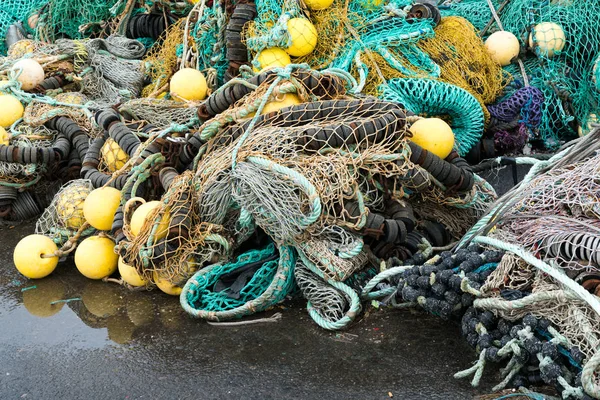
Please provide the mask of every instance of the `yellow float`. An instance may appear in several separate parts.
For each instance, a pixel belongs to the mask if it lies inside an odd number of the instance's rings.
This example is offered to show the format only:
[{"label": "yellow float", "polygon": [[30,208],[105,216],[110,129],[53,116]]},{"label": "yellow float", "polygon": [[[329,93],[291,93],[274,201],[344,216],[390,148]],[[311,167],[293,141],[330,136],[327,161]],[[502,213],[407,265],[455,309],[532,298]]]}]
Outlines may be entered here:
[{"label": "yellow float", "polygon": [[[563,49],[566,43],[566,37],[563,28],[558,24],[551,22],[544,22],[535,26],[533,31],[529,36],[529,45],[532,49],[537,46],[541,55],[548,57],[552,57]],[[534,35],[535,33],[535,41],[534,39]]]},{"label": "yellow float", "polygon": [[485,46],[492,59],[500,65],[505,66],[510,65],[513,59],[519,55],[520,45],[516,36],[510,32],[506,31],[498,31],[489,36],[485,42]]},{"label": "yellow float", "polygon": [[[149,221],[149,214],[157,208],[161,208],[161,202],[157,201],[151,201],[143,204],[136,209],[131,217],[130,228],[131,233],[135,236],[139,234],[147,219]],[[162,217],[156,230],[154,240],[157,241],[163,238],[167,235],[169,227],[170,217],[169,213],[165,212]],[[151,223],[154,222],[152,219]]]},{"label": "yellow float", "polygon": [[262,114],[266,114],[277,111],[283,108],[289,107],[295,105],[302,103],[300,99],[296,94],[290,93],[284,94],[273,99],[266,104],[261,113]]},{"label": "yellow float", "polygon": [[198,70],[190,68],[185,68],[176,72],[172,77],[170,81],[170,93],[173,98],[180,101],[186,101],[203,100],[207,94],[208,88],[206,80],[203,74]]},{"label": "yellow float", "polygon": [[444,159],[450,154],[454,146],[455,138],[451,128],[446,122],[438,118],[425,118],[417,121],[409,128],[413,136],[410,140],[424,149]]},{"label": "yellow float", "polygon": [[137,287],[146,286],[147,282],[137,271],[135,268],[127,264],[123,261],[122,257],[119,257],[118,262],[118,270],[120,274],[122,279],[127,283],[132,286]]},{"label": "yellow float", "polygon": [[129,159],[128,155],[112,138],[108,138],[102,147],[101,152],[102,160],[110,172],[113,173],[122,168]]},{"label": "yellow float", "polygon": [[58,256],[53,255],[58,249],[55,243],[48,237],[41,235],[34,234],[21,239],[15,248],[13,254],[13,261],[18,271],[29,279],[38,279],[43,278],[51,274],[55,269],[58,263]]},{"label": "yellow float", "polygon": [[76,267],[82,275],[90,279],[98,280],[109,276],[117,270],[118,257],[114,250],[115,243],[110,239],[106,237],[96,236],[92,236],[83,240],[76,249],[74,258]]},{"label": "yellow float", "polygon": [[111,229],[115,214],[120,204],[121,198],[121,192],[115,188],[109,187],[103,187],[91,191],[89,195],[86,198],[83,205],[83,212],[85,220],[89,222],[91,226],[96,229],[105,231]]},{"label": "yellow float", "polygon": [[11,127],[15,122],[23,117],[24,113],[24,108],[20,101],[15,97],[11,95],[0,95],[0,110],[3,110],[0,113],[0,127],[7,128]]},{"label": "yellow float", "polygon": [[38,85],[41,84],[45,77],[44,71],[41,65],[36,61],[32,59],[23,59],[14,64],[11,70],[18,74],[17,81],[21,82],[21,88],[26,91],[32,90],[34,88]]},{"label": "yellow float", "polygon": [[290,36],[291,45],[285,50],[288,54],[294,57],[301,57],[310,54],[316,47],[318,36],[315,26],[306,18],[293,18],[288,21],[287,26],[288,32]]},{"label": "yellow float", "polygon": [[329,7],[333,4],[333,0],[304,0],[304,2],[309,9],[314,10],[323,10]]},{"label": "yellow float", "polygon": [[91,191],[88,187],[84,187],[80,185],[70,185],[58,195],[56,206],[57,213],[64,226],[73,229],[79,229],[85,221],[83,209],[85,200]]},{"label": "yellow float", "polygon": [[273,68],[280,67],[284,67],[292,63],[288,53],[280,48],[269,48],[264,50],[257,54],[256,59],[260,66],[259,68],[253,68],[255,72],[259,72],[263,70]]}]

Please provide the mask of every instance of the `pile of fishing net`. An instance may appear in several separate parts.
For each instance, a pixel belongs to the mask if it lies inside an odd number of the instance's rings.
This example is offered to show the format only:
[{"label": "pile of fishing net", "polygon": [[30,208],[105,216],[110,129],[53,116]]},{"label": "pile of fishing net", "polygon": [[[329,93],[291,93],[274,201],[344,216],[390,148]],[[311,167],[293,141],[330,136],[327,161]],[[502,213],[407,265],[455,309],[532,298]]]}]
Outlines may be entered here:
[{"label": "pile of fishing net", "polygon": [[[590,15],[599,14],[600,2],[513,0],[501,4],[496,0],[430,1],[309,0],[213,1],[11,1],[0,13],[0,29],[7,54],[0,59],[0,140],[0,217],[4,220],[27,220],[39,215],[34,234],[23,239],[15,250],[15,265],[27,278],[43,278],[72,254],[77,268],[87,278],[115,282],[135,291],[157,289],[177,297],[188,314],[216,322],[235,319],[267,310],[289,297],[303,297],[314,323],[328,330],[346,329],[366,305],[419,306],[443,318],[461,320],[463,334],[480,355],[477,365],[457,376],[476,374],[472,384],[478,383],[486,363],[507,361],[499,388],[548,384],[568,398],[600,397],[595,383],[597,314],[597,217],[594,179],[598,131],[587,134],[598,107],[596,31]],[[493,188],[474,172],[509,162],[535,164],[524,183],[498,202]],[[507,60],[500,60],[489,35],[503,29],[515,35]],[[491,157],[558,150],[559,154],[514,158]],[[578,126],[585,137],[562,149],[559,145],[577,136]],[[473,169],[469,164],[490,159]]]},{"label": "pile of fishing net", "polygon": [[397,307],[416,305],[444,319],[461,319],[461,330],[467,341],[480,355],[473,367],[456,374],[457,379],[473,375],[472,385],[478,385],[486,364],[500,362],[502,380],[493,391],[511,387],[547,385],[553,387],[566,399],[596,398],[600,395],[597,378],[600,305],[598,298],[598,223],[597,172],[600,129],[596,128],[587,136],[572,143],[549,160],[520,159],[534,165],[521,183],[497,201],[492,208],[462,239],[453,252],[446,251],[426,261],[420,257],[410,266],[391,265],[365,286],[383,301]]}]

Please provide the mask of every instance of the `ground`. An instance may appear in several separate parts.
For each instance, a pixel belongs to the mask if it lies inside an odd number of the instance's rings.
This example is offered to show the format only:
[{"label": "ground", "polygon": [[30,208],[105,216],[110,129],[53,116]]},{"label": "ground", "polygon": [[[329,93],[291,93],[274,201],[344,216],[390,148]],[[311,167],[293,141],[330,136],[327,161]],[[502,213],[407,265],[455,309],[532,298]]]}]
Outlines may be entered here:
[{"label": "ground", "polygon": [[[236,327],[212,326],[203,321],[190,318],[181,310],[177,298],[155,292],[130,292],[116,285],[90,281],[81,276],[70,263],[63,263],[51,277],[38,281],[29,281],[18,274],[12,263],[12,249],[21,238],[33,232],[33,223],[27,223],[0,231],[0,326],[0,399],[7,399],[278,399],[390,399],[467,399],[489,390],[489,386],[473,390],[467,380],[455,380],[452,374],[470,366],[477,356],[461,337],[458,325],[418,311],[402,310],[371,310],[344,333],[331,333],[316,326],[308,315],[302,302],[287,303],[280,309],[264,313],[263,317],[282,312],[280,322]],[[67,303],[49,305],[51,300],[74,299]],[[490,385],[498,381],[498,377],[488,376],[486,380]]]}]

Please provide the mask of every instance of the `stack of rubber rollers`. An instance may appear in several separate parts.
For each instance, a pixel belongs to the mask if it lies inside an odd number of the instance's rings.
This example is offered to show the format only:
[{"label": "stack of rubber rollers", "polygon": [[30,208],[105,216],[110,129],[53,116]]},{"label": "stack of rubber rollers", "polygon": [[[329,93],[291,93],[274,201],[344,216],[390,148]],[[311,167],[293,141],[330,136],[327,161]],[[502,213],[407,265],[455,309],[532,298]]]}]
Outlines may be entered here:
[{"label": "stack of rubber rollers", "polygon": [[229,65],[224,77],[225,83],[238,75],[240,66],[244,65],[248,65],[248,52],[246,46],[243,42],[242,37],[242,33],[244,26],[247,22],[252,21],[257,15],[256,7],[254,3],[238,3],[235,8],[228,22],[225,35],[226,45],[226,56],[229,61]]}]

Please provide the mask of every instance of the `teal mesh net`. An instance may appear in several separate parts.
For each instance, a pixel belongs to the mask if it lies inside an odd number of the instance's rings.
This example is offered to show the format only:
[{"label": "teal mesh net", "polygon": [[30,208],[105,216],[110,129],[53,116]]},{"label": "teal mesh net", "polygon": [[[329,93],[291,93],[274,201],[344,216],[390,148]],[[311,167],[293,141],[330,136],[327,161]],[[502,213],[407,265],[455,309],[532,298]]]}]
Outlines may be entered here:
[{"label": "teal mesh net", "polygon": [[[600,32],[597,21],[600,14],[600,0],[512,0],[500,9],[501,4],[505,1],[492,0],[504,29],[515,34],[521,43],[525,67],[531,85],[540,89],[544,94],[543,115],[538,137],[551,149],[559,145],[561,140],[568,140],[574,136],[578,125],[584,125],[599,111],[600,93],[597,86],[598,69],[594,70],[600,47]],[[442,12],[447,15],[459,15],[468,19],[479,29],[483,29],[493,18],[486,0],[466,0],[452,4]],[[539,24],[548,22],[555,23],[561,27],[565,36],[565,43],[563,48],[552,55],[544,51],[544,42],[552,40],[556,34],[554,30],[536,28]],[[523,84],[524,80],[518,67],[514,64],[506,68],[514,75],[518,83]],[[533,36],[533,49],[530,48],[530,33],[534,30]],[[498,28],[494,22],[488,34]]]},{"label": "teal mesh net", "polygon": [[242,254],[233,262],[225,264],[217,264],[199,271],[187,283],[182,294],[182,306],[193,315],[211,319],[228,319],[234,317],[240,317],[264,310],[283,300],[293,287],[293,267],[295,263],[295,255],[289,247],[283,246],[278,250],[273,243],[261,250],[251,250]]},{"label": "teal mesh net", "polygon": [[217,85],[220,86],[223,82],[224,76],[229,64],[226,54],[226,48],[223,41],[218,39],[224,36],[224,31],[226,27],[226,16],[219,2],[215,1],[212,8],[206,9],[202,15],[201,19],[195,24],[191,34],[198,52],[198,56],[197,65],[199,70],[214,69],[216,73]]},{"label": "teal mesh net", "polygon": [[92,34],[101,32],[105,29],[107,20],[112,17],[111,8],[116,4],[122,2],[114,0],[52,0],[39,12],[39,19],[35,32],[36,38],[44,40],[53,41],[62,37],[77,39],[88,37]]},{"label": "teal mesh net", "polygon": [[49,1],[47,0],[2,0],[0,7],[0,55],[5,55],[7,50],[5,46],[4,39],[9,27],[16,22],[21,22],[26,21],[30,14],[41,7]]},{"label": "teal mesh net", "polygon": [[482,136],[484,128],[484,115],[482,107],[476,98],[465,90],[453,85],[438,81],[422,79],[393,79],[381,86],[381,97],[386,100],[400,103],[407,109],[421,116],[446,118],[451,126],[455,136],[457,152],[462,156],[468,153],[472,146],[476,144]]}]

